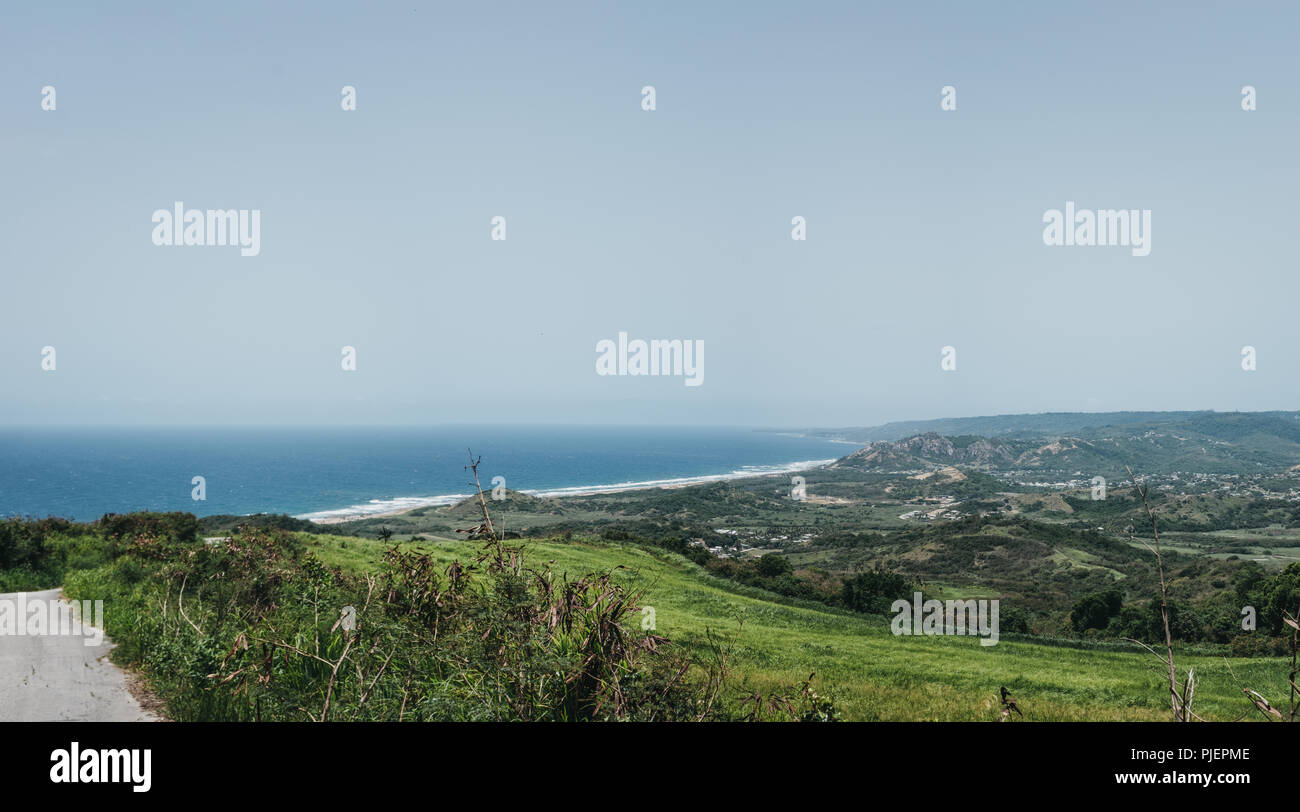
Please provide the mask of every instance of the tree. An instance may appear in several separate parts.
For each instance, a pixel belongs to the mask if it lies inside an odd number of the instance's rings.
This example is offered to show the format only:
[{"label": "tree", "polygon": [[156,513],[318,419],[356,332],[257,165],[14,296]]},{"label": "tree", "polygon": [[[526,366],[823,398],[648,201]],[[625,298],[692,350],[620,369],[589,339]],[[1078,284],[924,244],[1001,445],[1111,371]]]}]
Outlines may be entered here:
[{"label": "tree", "polygon": [[759,574],[765,577],[776,577],[793,573],[793,568],[787,559],[778,554],[772,553],[762,555],[758,561],[757,567]]},{"label": "tree", "polygon": [[1263,628],[1270,634],[1287,634],[1291,630],[1284,627],[1284,619],[1288,614],[1294,618],[1300,605],[1300,563],[1292,563],[1285,569],[1263,583],[1261,591],[1263,599],[1260,614]]},{"label": "tree", "polygon": [[1087,595],[1073,605],[1070,615],[1071,623],[1076,632],[1082,632],[1091,629],[1104,629],[1110,622],[1111,618],[1119,614],[1122,607],[1122,593],[1115,589]]},{"label": "tree", "polygon": [[860,613],[887,613],[894,600],[910,598],[915,586],[911,579],[903,575],[878,569],[857,574],[845,581],[841,589],[841,602],[847,607]]}]

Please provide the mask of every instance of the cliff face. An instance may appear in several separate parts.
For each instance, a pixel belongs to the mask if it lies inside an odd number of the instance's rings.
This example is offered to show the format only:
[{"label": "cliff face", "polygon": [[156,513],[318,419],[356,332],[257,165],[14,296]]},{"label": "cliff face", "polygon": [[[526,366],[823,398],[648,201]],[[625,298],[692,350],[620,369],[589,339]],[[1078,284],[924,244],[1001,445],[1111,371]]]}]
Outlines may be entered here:
[{"label": "cliff face", "polygon": [[832,467],[895,469],[909,469],[941,467],[961,465],[982,467],[1008,465],[1015,462],[1016,456],[1005,442],[995,439],[977,438],[972,441],[956,442],[951,438],[931,432],[892,442],[875,442],[837,461]]},{"label": "cliff face", "polygon": [[980,470],[1032,469],[1036,470],[1108,472],[1122,471],[1126,456],[1114,441],[1098,443],[1072,437],[1004,440],[996,438],[962,437],[947,437],[931,432],[892,442],[875,442],[837,461],[832,467],[889,471],[914,470],[935,470],[951,466]]}]

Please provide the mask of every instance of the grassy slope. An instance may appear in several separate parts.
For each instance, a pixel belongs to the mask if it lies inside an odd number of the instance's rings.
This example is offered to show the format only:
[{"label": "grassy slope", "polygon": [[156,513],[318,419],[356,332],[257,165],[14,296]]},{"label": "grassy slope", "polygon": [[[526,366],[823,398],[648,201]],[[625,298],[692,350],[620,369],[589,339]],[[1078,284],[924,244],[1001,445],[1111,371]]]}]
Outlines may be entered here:
[{"label": "grassy slope", "polygon": [[[658,632],[685,646],[701,644],[707,627],[730,636],[744,620],[732,662],[732,688],[767,691],[800,682],[815,670],[822,685],[830,688],[847,720],[990,720],[998,717],[997,688],[1006,684],[1030,719],[1091,720],[1168,720],[1167,688],[1154,657],[1142,654],[1088,651],[1008,641],[982,648],[975,637],[894,637],[883,620],[781,604],[710,576],[683,558],[615,544],[576,541],[528,543],[528,559],[537,567],[550,560],[557,572],[583,573],[625,565],[627,580],[646,589],[646,603],[655,607]],[[1207,719],[1235,720],[1249,709],[1222,658],[1179,656],[1179,668],[1194,667],[1198,676],[1195,710]],[[303,538],[326,563],[362,572],[378,563],[386,545],[374,540],[303,534]],[[1237,680],[1280,704],[1287,666],[1279,659],[1237,659],[1231,664]],[[477,542],[449,541],[415,545],[445,563],[474,561]]]}]

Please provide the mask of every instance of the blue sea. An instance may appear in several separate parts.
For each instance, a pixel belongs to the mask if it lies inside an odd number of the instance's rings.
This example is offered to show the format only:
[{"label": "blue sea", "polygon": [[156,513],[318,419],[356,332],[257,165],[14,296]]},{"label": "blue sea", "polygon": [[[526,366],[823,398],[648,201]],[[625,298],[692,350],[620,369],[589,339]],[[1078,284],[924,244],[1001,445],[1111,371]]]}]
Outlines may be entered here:
[{"label": "blue sea", "polygon": [[[310,519],[344,519],[457,501],[473,492],[467,447],[482,458],[480,477],[485,491],[499,475],[510,489],[549,496],[708,481],[807,468],[846,455],[852,448],[842,443],[783,434],[724,428],[502,427],[458,426],[435,428],[164,428],[0,429],[0,515],[56,516],[83,521],[136,510],[188,511],[198,515],[284,513]],[[192,497],[194,476],[204,477],[207,498],[199,502]]]}]

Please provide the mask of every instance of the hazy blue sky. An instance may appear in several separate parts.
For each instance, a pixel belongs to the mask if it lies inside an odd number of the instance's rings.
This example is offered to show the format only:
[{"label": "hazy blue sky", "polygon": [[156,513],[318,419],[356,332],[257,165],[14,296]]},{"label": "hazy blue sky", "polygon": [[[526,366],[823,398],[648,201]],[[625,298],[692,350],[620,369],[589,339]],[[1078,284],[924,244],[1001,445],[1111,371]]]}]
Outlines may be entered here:
[{"label": "hazy blue sky", "polygon": [[[1139,3],[677,3],[218,3],[6,5],[0,30],[0,281],[0,425],[52,423],[172,424],[529,422],[862,425],[898,419],[1055,410],[1296,408],[1300,391],[1300,271],[1296,256],[1300,59],[1295,6],[1228,5],[1164,11]],[[178,201],[198,209],[260,209],[261,255],[244,259],[236,248],[153,246],[151,214]],[[597,377],[595,343],[622,331],[636,338],[701,339],[706,345],[704,386],[673,377]],[[1082,208],[1152,210],[1152,251],[1044,246],[1042,215],[1070,199]],[[357,372],[340,370],[341,346],[357,347]],[[942,346],[957,347],[958,371],[940,371]],[[1257,87],[1258,111],[1241,111],[1241,86]],[[943,85],[957,87],[957,111],[938,109]],[[490,240],[492,216],[507,216],[508,240]],[[790,240],[792,216],[807,217],[808,240]],[[357,111],[340,110],[342,86],[357,87]],[[1242,372],[1240,349],[1257,347],[1258,370]],[[40,369],[43,346],[57,348],[57,370]],[[642,86],[656,87],[656,111],[641,110]],[[56,87],[57,110],[40,109],[44,85]]]}]

